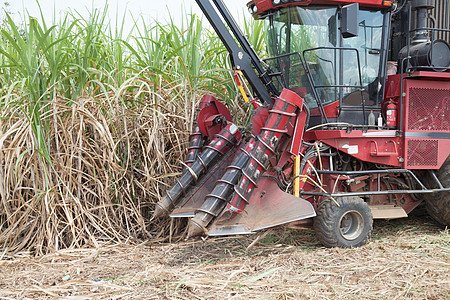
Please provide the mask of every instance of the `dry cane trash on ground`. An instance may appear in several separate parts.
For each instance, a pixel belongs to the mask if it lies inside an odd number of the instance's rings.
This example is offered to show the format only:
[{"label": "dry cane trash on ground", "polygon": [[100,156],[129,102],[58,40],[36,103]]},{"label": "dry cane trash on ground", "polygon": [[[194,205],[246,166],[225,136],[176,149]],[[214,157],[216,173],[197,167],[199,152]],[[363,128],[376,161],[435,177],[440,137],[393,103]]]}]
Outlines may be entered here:
[{"label": "dry cane trash on ground", "polygon": [[13,257],[3,255],[0,264],[0,299],[120,299],[435,299],[448,299],[450,294],[450,238],[448,230],[441,230],[425,215],[417,215],[407,219],[375,222],[373,237],[368,245],[354,249],[323,248],[316,240],[312,231],[281,228],[271,231],[247,249],[256,239],[257,235],[234,237],[199,239],[169,244],[144,243],[136,245],[102,245],[97,249],[62,250],[39,258],[33,258],[25,253],[20,253]]}]

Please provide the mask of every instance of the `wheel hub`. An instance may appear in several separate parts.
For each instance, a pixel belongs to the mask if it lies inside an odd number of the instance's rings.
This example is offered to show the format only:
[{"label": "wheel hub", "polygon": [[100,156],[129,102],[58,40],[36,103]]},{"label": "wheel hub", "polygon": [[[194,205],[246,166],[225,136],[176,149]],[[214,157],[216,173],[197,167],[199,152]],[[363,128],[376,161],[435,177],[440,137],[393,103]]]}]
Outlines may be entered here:
[{"label": "wheel hub", "polygon": [[355,210],[351,210],[343,214],[339,222],[339,231],[342,237],[347,240],[353,240],[359,237],[363,231],[364,225],[364,220],[362,216],[359,212]]}]

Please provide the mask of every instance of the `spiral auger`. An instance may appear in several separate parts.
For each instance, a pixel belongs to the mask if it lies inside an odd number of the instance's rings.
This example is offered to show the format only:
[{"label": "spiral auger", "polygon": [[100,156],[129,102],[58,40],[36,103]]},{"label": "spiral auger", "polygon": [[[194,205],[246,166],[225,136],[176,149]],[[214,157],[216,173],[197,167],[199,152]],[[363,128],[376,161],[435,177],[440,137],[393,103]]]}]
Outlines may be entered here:
[{"label": "spiral auger", "polygon": [[204,141],[206,137],[205,135],[201,133],[200,129],[196,121],[193,128],[194,128],[192,133],[189,137],[189,144],[188,149],[186,154],[185,165],[188,167],[192,165],[196,159],[198,155],[202,152]]},{"label": "spiral auger", "polygon": [[[196,236],[204,232],[207,225],[211,222],[213,218],[217,216],[223,208],[225,204],[232,194],[234,190],[234,187],[238,182],[242,175],[242,170],[248,161],[248,156],[242,151],[246,151],[241,149],[241,151],[234,160],[232,164],[226,168],[225,174],[217,181],[213,190],[206,198],[202,206],[196,211],[195,216],[190,222],[188,232],[188,237]],[[246,150],[254,144],[254,139],[252,139],[247,143]]]},{"label": "spiral auger", "polygon": [[237,213],[241,213],[248,202],[248,197],[257,185],[258,180],[268,167],[270,163],[271,158],[276,154],[276,150],[283,136],[288,132],[287,128],[291,120],[297,116],[296,112],[303,102],[299,96],[291,91],[287,90],[283,90],[281,94],[270,111],[266,124],[262,129],[261,133],[256,136],[249,141],[244,149],[242,149],[231,165],[227,169],[225,173],[221,179],[217,181],[213,191],[206,198],[203,204],[196,212],[194,217],[190,220],[188,232],[189,237],[195,236],[203,233],[208,225],[213,219],[221,214],[226,218],[230,218]]},{"label": "spiral auger", "polygon": [[189,144],[186,155],[185,162],[185,166],[189,166],[196,160],[198,155],[202,152],[205,142],[207,138],[207,135],[201,131],[198,120],[198,117],[201,111],[207,107],[214,105],[217,101],[215,98],[209,95],[205,95],[202,99],[199,106],[196,111],[194,124],[192,132],[189,137]]},{"label": "spiral auger", "polygon": [[[190,138],[189,146],[182,175],[176,179],[176,183],[169,189],[167,190],[165,195],[156,205],[153,218],[162,217],[168,215],[180,202],[183,197],[208,171],[213,166],[231,149],[240,143],[242,135],[237,126],[230,122],[231,118],[230,114],[224,105],[219,102],[212,96],[205,95],[202,100],[198,114],[200,121],[197,120]],[[208,135],[212,141],[207,145],[203,147],[203,143]],[[220,128],[227,124],[225,128]]]}]

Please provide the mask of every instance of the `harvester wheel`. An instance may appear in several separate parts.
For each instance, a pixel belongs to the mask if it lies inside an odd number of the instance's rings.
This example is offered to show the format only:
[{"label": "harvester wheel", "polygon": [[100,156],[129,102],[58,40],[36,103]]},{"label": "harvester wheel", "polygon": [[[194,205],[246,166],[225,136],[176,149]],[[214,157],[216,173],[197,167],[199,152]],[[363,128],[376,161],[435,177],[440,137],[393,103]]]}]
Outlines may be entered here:
[{"label": "harvester wheel", "polygon": [[315,217],[313,226],[318,238],[325,247],[340,247],[345,248],[358,247],[367,243],[372,229],[373,222],[371,210],[361,197],[352,196],[350,197],[343,197],[335,198],[336,202],[331,199],[324,200],[319,206],[317,210],[317,216]]},{"label": "harvester wheel", "polygon": [[[430,194],[426,199],[426,207],[428,212],[433,219],[443,226],[450,226],[450,192],[440,192],[442,193]],[[441,183],[443,187],[450,187],[450,157],[448,157],[440,169],[436,173],[437,176]],[[437,186],[433,179],[429,179],[433,187]]]}]

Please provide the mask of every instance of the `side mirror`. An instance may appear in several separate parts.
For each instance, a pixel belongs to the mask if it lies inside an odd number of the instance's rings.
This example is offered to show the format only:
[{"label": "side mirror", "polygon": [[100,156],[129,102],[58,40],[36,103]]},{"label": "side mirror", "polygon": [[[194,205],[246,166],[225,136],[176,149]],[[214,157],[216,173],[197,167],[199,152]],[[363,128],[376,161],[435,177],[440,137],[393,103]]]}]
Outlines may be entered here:
[{"label": "side mirror", "polygon": [[359,8],[359,4],[357,3],[353,3],[342,7],[341,24],[340,28],[343,38],[346,38],[358,36],[359,17],[358,19]]}]

